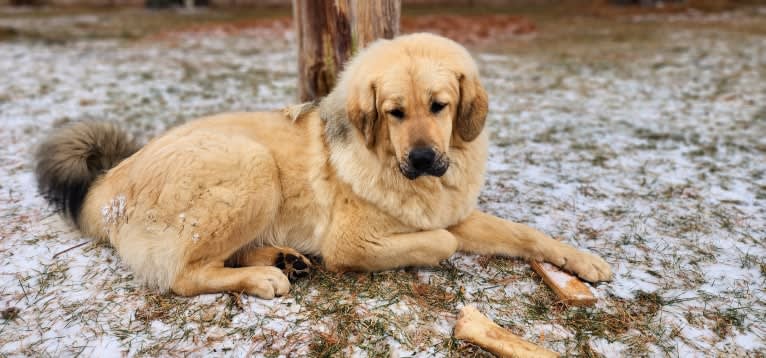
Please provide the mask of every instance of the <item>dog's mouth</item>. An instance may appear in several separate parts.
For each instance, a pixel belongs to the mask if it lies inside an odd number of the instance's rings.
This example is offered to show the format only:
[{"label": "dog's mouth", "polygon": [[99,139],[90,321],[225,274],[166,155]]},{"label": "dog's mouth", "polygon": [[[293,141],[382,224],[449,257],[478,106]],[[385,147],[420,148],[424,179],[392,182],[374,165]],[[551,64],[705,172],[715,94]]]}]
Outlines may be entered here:
[{"label": "dog's mouth", "polygon": [[409,180],[414,180],[421,176],[431,176],[440,177],[445,174],[449,167],[449,160],[443,155],[430,166],[425,168],[421,167],[419,168],[413,165],[408,160],[400,161],[399,168],[400,172]]}]

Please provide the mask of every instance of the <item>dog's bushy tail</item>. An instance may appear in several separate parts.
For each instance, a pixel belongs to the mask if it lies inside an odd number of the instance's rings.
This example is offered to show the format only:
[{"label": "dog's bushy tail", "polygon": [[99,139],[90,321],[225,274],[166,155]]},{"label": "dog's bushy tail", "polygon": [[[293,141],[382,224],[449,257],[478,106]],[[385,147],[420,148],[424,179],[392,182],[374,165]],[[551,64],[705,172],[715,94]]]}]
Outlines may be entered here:
[{"label": "dog's bushy tail", "polygon": [[60,129],[45,139],[38,148],[35,159],[35,170],[39,191],[57,210],[72,220],[76,227],[80,227],[78,220],[87,192],[94,181],[100,176],[123,160],[137,151],[140,147],[129,135],[112,122],[78,122]]}]

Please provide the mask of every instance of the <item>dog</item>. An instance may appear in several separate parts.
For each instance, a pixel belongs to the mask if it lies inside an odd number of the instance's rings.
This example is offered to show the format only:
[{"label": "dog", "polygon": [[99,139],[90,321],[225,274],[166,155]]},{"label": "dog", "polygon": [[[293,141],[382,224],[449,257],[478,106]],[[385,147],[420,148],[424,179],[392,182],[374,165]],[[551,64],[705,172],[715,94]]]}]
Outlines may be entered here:
[{"label": "dog", "polygon": [[86,236],[109,241],[124,262],[150,287],[186,296],[227,291],[241,292],[269,299],[289,292],[290,280],[305,274],[312,263],[303,255],[317,255],[329,271],[379,271],[411,266],[435,266],[458,251],[489,255],[517,256],[547,261],[592,282],[611,280],[611,267],[600,257],[578,250],[525,225],[504,220],[477,210],[477,199],[482,188],[488,148],[487,132],[483,130],[489,103],[475,63],[466,49],[454,41],[422,32],[374,42],[349,60],[332,92],[318,102],[293,106],[281,111],[250,113],[226,113],[192,121],[172,129],[141,147],[113,123],[79,122],[58,130],[41,143],[36,158],[36,171],[40,192]]}]

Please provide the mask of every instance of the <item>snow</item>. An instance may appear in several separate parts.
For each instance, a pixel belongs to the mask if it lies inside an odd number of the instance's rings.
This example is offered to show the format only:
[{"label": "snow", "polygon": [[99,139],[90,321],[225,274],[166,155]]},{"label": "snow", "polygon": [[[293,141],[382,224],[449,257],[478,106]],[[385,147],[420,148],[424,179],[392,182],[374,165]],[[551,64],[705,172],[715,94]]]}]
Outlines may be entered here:
[{"label": "snow", "polygon": [[126,198],[123,194],[119,194],[108,203],[108,204],[103,207],[101,211],[105,227],[116,223],[124,217],[126,208]]},{"label": "snow", "polygon": [[[476,53],[491,100],[488,127],[492,138],[486,188],[480,199],[480,208],[502,217],[529,224],[578,247],[600,255],[613,265],[615,281],[592,287],[599,300],[596,310],[610,311],[617,300],[634,300],[639,293],[656,293],[666,302],[651,324],[678,330],[657,339],[678,356],[728,355],[740,356],[765,351],[766,179],[766,81],[766,41],[762,36],[678,30],[667,35],[654,51],[615,65],[510,52]],[[241,296],[242,311],[231,311],[228,294],[181,298],[159,296],[138,285],[110,247],[95,243],[53,256],[87,240],[51,211],[36,193],[31,161],[35,143],[64,122],[82,119],[117,120],[144,141],[183,121],[202,115],[227,111],[275,109],[295,102],[295,45],[292,33],[280,37],[257,30],[230,35],[179,36],[170,40],[75,40],[64,43],[0,41],[0,124],[0,308],[19,307],[18,319],[0,321],[0,355],[73,355],[77,352],[97,357],[149,354],[162,347],[194,355],[228,354],[241,355],[273,348],[285,355],[307,354],[312,337],[330,330],[333,322],[311,319],[311,309],[290,296],[270,301]],[[545,331],[544,344],[560,351],[571,348],[573,330],[560,324],[526,318],[523,304],[541,286],[523,262],[507,261],[502,268],[482,265],[476,256],[459,254],[448,260],[460,273],[445,292],[463,292],[462,304],[474,304],[495,321],[516,323],[533,342]],[[412,319],[381,342],[400,356],[440,356],[442,340],[451,334],[454,315],[424,322],[416,301],[407,297],[389,305],[374,298],[355,297],[342,303],[355,305],[359,315],[389,314]],[[632,330],[609,339],[592,337],[589,347],[606,356],[627,355],[640,331]],[[178,318],[153,319],[144,326],[135,315],[151,298],[168,300]],[[34,22],[92,23],[90,16],[60,20],[0,19],[0,26],[37,26]],[[672,14],[673,21],[722,21],[744,15],[736,12],[717,16]],[[435,269],[416,271],[418,282],[438,285],[446,281],[443,271]],[[105,222],[121,218],[126,203],[118,197],[104,209]],[[425,324],[434,336],[415,345],[407,338]],[[718,326],[722,314],[732,315],[728,332]],[[319,294],[310,281],[303,290],[311,300]],[[667,349],[650,341],[647,348],[657,356]],[[502,285],[492,281],[510,276],[519,277]],[[652,17],[636,17],[632,22],[658,21]],[[356,346],[348,351],[363,355],[367,352]],[[514,298],[511,306],[495,297]]]},{"label": "snow", "polygon": [[591,341],[592,347],[598,352],[602,354],[607,357],[614,357],[625,356],[626,345],[620,342],[611,342],[602,338],[598,338]]}]

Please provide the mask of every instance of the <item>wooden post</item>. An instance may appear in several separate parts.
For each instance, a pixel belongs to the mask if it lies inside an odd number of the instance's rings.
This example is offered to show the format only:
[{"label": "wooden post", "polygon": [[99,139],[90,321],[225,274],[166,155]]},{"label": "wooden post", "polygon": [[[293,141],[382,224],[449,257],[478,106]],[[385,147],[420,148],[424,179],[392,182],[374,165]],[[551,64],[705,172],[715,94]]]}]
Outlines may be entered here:
[{"label": "wooden post", "polygon": [[301,101],[310,101],[325,96],[332,89],[344,63],[360,48],[379,38],[392,38],[398,34],[401,8],[400,0],[293,0],[293,13],[299,49],[299,96]]},{"label": "wooden post", "polygon": [[352,26],[354,38],[355,50],[363,48],[372,42],[380,38],[392,38],[398,35],[400,24],[401,0],[350,0],[352,3]]}]

